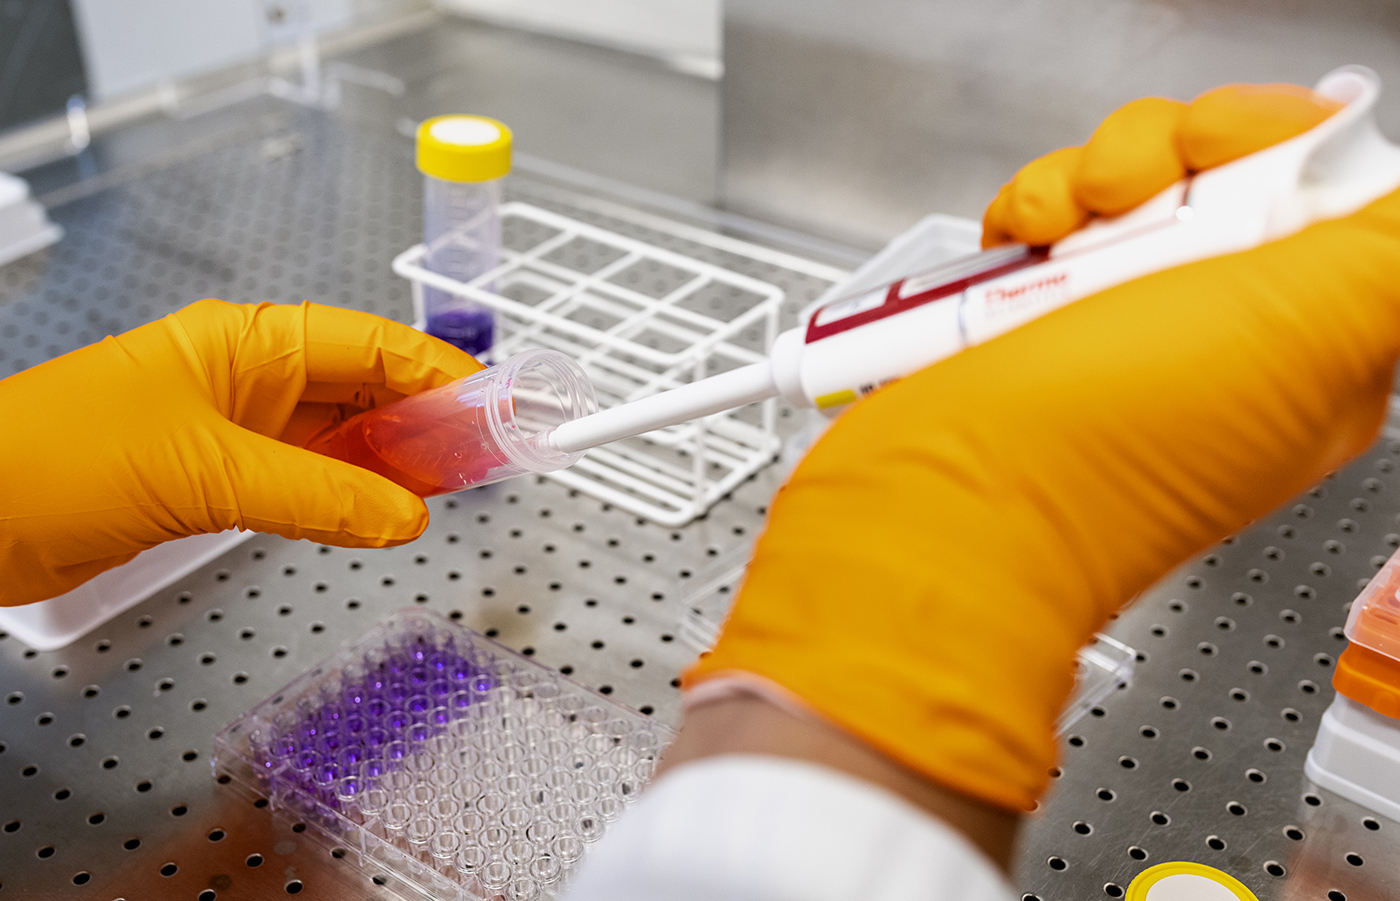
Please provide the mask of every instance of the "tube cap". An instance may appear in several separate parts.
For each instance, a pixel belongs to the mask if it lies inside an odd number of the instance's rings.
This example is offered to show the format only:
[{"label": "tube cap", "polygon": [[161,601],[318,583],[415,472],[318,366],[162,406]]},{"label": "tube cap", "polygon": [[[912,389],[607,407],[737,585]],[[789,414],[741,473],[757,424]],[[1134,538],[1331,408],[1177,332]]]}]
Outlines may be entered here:
[{"label": "tube cap", "polygon": [[421,173],[432,177],[453,182],[482,182],[501,178],[511,171],[512,132],[506,125],[493,119],[472,115],[443,115],[426,120],[418,127],[416,163]]},{"label": "tube cap", "polygon": [[1389,656],[1377,652],[1361,644],[1353,643],[1343,650],[1338,659],[1332,682],[1337,692],[1383,716],[1400,720],[1400,662]]},{"label": "tube cap", "polygon": [[1333,685],[1339,693],[1385,716],[1400,719],[1400,552],[1396,552],[1353,601],[1344,632],[1350,644],[1340,655],[1333,677]]}]

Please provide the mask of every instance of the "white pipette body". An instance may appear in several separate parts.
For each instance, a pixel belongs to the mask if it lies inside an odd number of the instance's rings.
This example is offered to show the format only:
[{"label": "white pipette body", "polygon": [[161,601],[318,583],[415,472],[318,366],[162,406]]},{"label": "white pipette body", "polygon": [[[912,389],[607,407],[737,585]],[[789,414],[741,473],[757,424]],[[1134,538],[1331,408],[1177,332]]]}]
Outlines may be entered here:
[{"label": "white pipette body", "polygon": [[876,290],[833,301],[815,311],[805,325],[778,335],[768,362],[754,364],[561,424],[547,439],[558,450],[572,452],[725,411],[779,395],[796,407],[840,408],[880,386],[1017,327],[1069,303],[1155,271],[1247,249],[1294,233],[1313,223],[1348,214],[1400,187],[1400,149],[1381,136],[1373,117],[1380,79],[1367,68],[1347,65],[1321,78],[1315,91],[1346,106],[1302,135],[1179,182],[1125,215],[1096,220],[1047,249],[1014,245],[974,254]]}]

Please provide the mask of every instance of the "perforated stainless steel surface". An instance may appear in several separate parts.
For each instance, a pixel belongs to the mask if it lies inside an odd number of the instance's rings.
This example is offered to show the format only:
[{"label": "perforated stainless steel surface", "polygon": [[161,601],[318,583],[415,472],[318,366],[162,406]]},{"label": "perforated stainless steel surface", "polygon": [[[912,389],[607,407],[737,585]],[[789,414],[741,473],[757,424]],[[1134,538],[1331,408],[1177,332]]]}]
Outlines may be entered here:
[{"label": "perforated stainless steel surface", "polygon": [[[777,477],[764,471],[684,530],[664,529],[540,479],[522,479],[432,501],[429,532],[408,547],[377,551],[349,551],[260,536],[60,651],[37,653],[10,637],[0,642],[0,891],[7,895],[118,898],[266,897],[266,892],[304,891],[317,898],[374,895],[372,882],[211,779],[207,755],[216,729],[397,608],[420,605],[436,609],[668,724],[678,719],[676,675],[694,653],[675,638],[676,600],[696,568],[734,544],[750,542]],[[418,239],[421,183],[412,165],[410,142],[395,133],[354,131],[320,114],[280,111],[250,119],[239,138],[156,170],[111,174],[103,190],[65,189],[74,199],[51,210],[69,233],[53,250],[0,269],[0,371],[6,374],[163,315],[203,295],[238,301],[314,299],[408,320],[409,286],[389,273],[390,259]],[[509,195],[779,284],[796,310],[829,283],[612,217],[605,208],[542,185],[513,180]]]},{"label": "perforated stainless steel surface", "polygon": [[[8,637],[0,645],[0,892],[18,897],[259,898],[295,890],[317,897],[375,897],[376,885],[210,779],[207,751],[217,728],[394,609],[420,604],[437,609],[670,724],[677,716],[675,676],[691,655],[674,637],[677,598],[703,561],[753,537],[777,480],[770,468],[684,530],[661,529],[546,482],[521,480],[431,502],[432,524],[421,541],[390,551],[348,551],[260,536],[59,652],[37,653]],[[1368,899],[1400,894],[1399,826],[1306,784],[1302,760],[1327,702],[1345,605],[1400,537],[1400,444],[1384,443],[1309,496],[1190,565],[1145,596],[1110,631],[1145,653],[1134,684],[1080,723],[1065,749],[1063,773],[1022,843],[1017,883],[1043,901],[1115,896],[1142,867],[1174,857],[1212,863],[1239,876],[1264,899]],[[210,295],[238,301],[314,299],[408,319],[408,288],[388,272],[391,256],[417,239],[419,185],[408,142],[389,131],[356,130],[330,117],[261,105],[238,128],[160,168],[119,169],[49,196],[69,236],[53,250],[0,269],[0,373],[7,374]],[[554,189],[516,179],[510,195],[780,284],[799,308],[826,286],[817,279],[650,229]]]},{"label": "perforated stainless steel surface", "polygon": [[1028,898],[1048,901],[1122,896],[1133,875],[1151,864],[1189,859],[1221,868],[1240,879],[1262,899],[1376,899],[1400,896],[1400,825],[1308,783],[1302,769],[1321,715],[1334,696],[1330,682],[1349,602],[1400,543],[1400,432],[1394,415],[1386,436],[1368,454],[1284,508],[1184,567],[1135,602],[1109,632],[1142,651],[1133,681],[1069,734],[1051,794],[1026,833],[1016,875]]}]

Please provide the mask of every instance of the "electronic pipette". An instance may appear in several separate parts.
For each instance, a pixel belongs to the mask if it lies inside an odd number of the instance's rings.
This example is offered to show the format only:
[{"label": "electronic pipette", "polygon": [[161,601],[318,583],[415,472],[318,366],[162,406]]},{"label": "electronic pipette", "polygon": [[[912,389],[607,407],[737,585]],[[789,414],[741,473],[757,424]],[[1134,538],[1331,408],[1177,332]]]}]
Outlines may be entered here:
[{"label": "electronic pipette", "polygon": [[887,383],[1017,327],[1066,304],[1158,270],[1243,250],[1295,233],[1311,223],[1346,215],[1400,187],[1400,149],[1382,137],[1373,119],[1380,79],[1368,68],[1347,65],[1321,78],[1315,91],[1346,106],[1308,132],[1177,183],[1123,216],[1096,220],[1048,248],[999,247],[949,262],[931,271],[826,304],[815,311],[805,325],[778,335],[770,359],[563,423],[542,438],[555,450],[569,454],[778,396],[796,407],[838,409]]}]

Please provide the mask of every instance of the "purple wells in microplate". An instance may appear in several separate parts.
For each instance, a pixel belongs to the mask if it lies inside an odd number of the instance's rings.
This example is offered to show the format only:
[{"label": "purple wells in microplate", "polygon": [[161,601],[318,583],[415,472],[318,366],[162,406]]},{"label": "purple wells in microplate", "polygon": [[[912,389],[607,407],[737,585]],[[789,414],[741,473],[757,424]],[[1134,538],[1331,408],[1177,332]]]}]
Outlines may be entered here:
[{"label": "purple wells in microplate", "polygon": [[314,836],[360,864],[374,880],[405,899],[530,901],[555,897],[584,851],[637,796],[672,731],[446,619],[419,609],[399,612],[226,727],[215,738],[214,774],[250,795],[268,798],[272,809],[305,822]]}]

